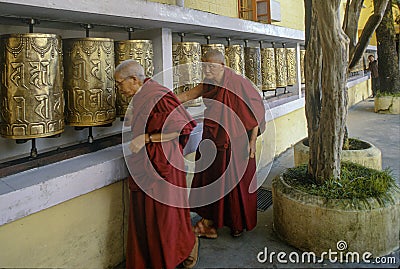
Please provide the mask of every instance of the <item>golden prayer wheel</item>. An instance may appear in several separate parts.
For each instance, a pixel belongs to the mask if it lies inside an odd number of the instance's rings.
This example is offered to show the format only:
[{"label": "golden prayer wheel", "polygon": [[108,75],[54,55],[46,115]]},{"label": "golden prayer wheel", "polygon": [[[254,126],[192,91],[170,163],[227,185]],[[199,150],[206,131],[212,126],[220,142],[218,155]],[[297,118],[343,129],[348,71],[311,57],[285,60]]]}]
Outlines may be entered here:
[{"label": "golden prayer wheel", "polygon": [[244,47],[241,45],[230,45],[225,48],[225,53],[226,65],[231,68],[238,73],[244,76],[245,75],[244,58]]},{"label": "golden prayer wheel", "polygon": [[61,38],[54,34],[27,33],[29,34],[13,34],[0,36],[0,61],[2,78],[2,82],[0,88],[1,111],[0,116],[0,134],[6,138],[19,139],[28,139],[44,137],[55,135],[64,131],[64,98],[62,86],[63,77],[62,70],[62,51]]},{"label": "golden prayer wheel", "polygon": [[[146,77],[152,77],[154,69],[153,62],[153,48],[151,40],[125,40],[121,41],[115,42],[115,64],[116,66],[125,60],[131,59],[135,60],[141,64],[144,68]],[[116,100],[116,113],[117,117],[121,117],[125,116],[126,110],[130,102],[131,98],[128,98],[117,91]]]},{"label": "golden prayer wheel", "polygon": [[255,84],[258,89],[262,89],[262,85],[261,64],[261,59],[260,48],[258,47],[245,47],[244,49],[245,61],[245,75]]},{"label": "golden prayer wheel", "polygon": [[223,55],[225,58],[225,46],[222,44],[203,44],[202,46],[201,44],[202,59],[206,53],[211,50],[216,50],[220,51]]},{"label": "golden prayer wheel", "polygon": [[287,77],[288,75],[287,81],[288,85],[292,85],[296,84],[297,80],[296,71],[296,63],[297,65],[296,56],[296,49],[294,48],[288,48],[286,49],[287,65]]},{"label": "golden prayer wheel", "polygon": [[304,49],[300,50],[300,60],[301,76],[301,83],[304,84],[305,82],[305,64],[304,66],[305,61],[303,60],[305,60],[305,56],[306,50],[302,50]]},{"label": "golden prayer wheel", "polygon": [[[177,94],[187,91],[199,84],[202,80],[201,57],[201,47],[199,43],[195,42],[182,42],[173,44],[172,48],[173,64],[174,67],[173,74],[174,92]],[[200,97],[185,103],[186,106],[198,106],[202,104],[202,98]]]},{"label": "golden prayer wheel", "polygon": [[262,90],[264,91],[275,90],[276,88],[276,76],[275,57],[274,48],[262,48],[261,50],[262,80]]},{"label": "golden prayer wheel", "polygon": [[64,62],[65,78],[64,83],[66,94],[66,120],[68,125],[75,126],[95,126],[104,125],[113,122],[116,116],[116,110],[115,105],[116,95],[114,77],[114,40],[107,38],[73,38],[73,39],[63,39]]},{"label": "golden prayer wheel", "polygon": [[285,87],[288,85],[287,82],[287,68],[286,49],[284,48],[275,48],[275,57],[276,77],[276,86],[279,87]]}]

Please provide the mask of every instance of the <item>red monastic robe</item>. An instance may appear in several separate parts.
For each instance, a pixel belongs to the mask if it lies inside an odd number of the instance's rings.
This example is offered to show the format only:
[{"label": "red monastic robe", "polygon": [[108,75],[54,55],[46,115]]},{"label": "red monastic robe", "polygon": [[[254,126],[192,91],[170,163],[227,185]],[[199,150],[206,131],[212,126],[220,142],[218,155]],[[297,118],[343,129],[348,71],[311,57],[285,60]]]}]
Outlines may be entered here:
[{"label": "red monastic robe", "polygon": [[[139,153],[129,156],[128,165],[131,176],[128,180],[130,192],[130,201],[127,245],[126,268],[139,269],[143,268],[166,269],[174,268],[188,257],[194,245],[195,239],[191,224],[187,198],[187,189],[177,192],[169,187],[167,183],[186,188],[186,178],[182,150],[188,139],[190,133],[196,124],[173,93],[153,80],[146,80],[142,88],[132,99],[132,106],[131,129],[134,137],[144,133],[162,133],[180,132],[180,137],[168,142],[158,143],[148,143]],[[167,201],[170,196],[171,203],[182,203],[186,208],[169,205],[159,201]],[[167,117],[175,110],[170,118]],[[169,163],[174,162],[174,166]]]},{"label": "red monastic robe", "polygon": [[[226,194],[224,197],[210,204],[191,209],[204,218],[213,220],[216,228],[227,226],[234,230],[251,230],[256,226],[257,218],[257,201],[256,192],[249,193],[250,184],[256,184],[255,176],[256,168],[255,158],[249,158],[248,145],[249,137],[253,128],[259,126],[259,135],[265,130],[265,108],[261,97],[250,81],[233,72],[232,70],[225,68],[223,84],[218,86],[207,84],[207,80],[203,82],[203,100],[207,108],[204,113],[203,139],[211,139],[216,147],[216,157],[209,167],[205,168],[200,159],[199,164],[196,163],[196,172],[191,186],[190,201],[191,205],[196,205],[205,202],[210,197],[210,193],[222,195]],[[219,180],[214,189],[204,191],[194,189],[214,183]],[[196,157],[197,160],[202,157],[198,149]],[[218,105],[219,101],[224,105]],[[233,118],[233,114],[238,115]],[[256,186],[252,186],[253,191]]]}]

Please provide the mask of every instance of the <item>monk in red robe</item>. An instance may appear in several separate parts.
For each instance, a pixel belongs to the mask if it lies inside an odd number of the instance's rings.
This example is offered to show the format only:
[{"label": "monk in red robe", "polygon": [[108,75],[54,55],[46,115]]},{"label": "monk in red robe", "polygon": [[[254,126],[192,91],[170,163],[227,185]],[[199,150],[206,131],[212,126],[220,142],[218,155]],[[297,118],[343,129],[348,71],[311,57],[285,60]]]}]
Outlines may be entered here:
[{"label": "monk in red robe", "polygon": [[202,141],[196,153],[196,170],[192,183],[190,195],[190,203],[193,211],[199,214],[202,218],[194,227],[195,234],[200,237],[217,238],[218,234],[216,229],[225,226],[230,227],[232,236],[236,237],[241,235],[244,229],[251,230],[257,225],[257,203],[255,174],[256,170],[255,154],[256,150],[256,139],[265,129],[265,109],[261,96],[250,81],[224,66],[224,56],[218,50],[210,50],[203,58],[203,64],[204,82],[188,91],[178,95],[178,99],[183,102],[202,96],[205,105],[202,140],[211,140],[214,144],[215,157],[210,164],[209,156],[213,150],[202,149]]},{"label": "monk in red robe", "polygon": [[118,90],[127,97],[133,96],[131,103],[131,111],[127,117],[130,121],[124,125],[131,126],[131,135],[129,147],[131,155],[126,157],[128,168],[131,175],[128,180],[130,195],[126,264],[126,268],[139,269],[151,268],[158,269],[172,269],[182,263],[185,268],[191,268],[196,264],[198,252],[198,240],[193,233],[188,205],[188,193],[186,189],[186,175],[184,169],[183,149],[191,132],[196,124],[173,93],[168,89],[150,79],[145,79],[143,67],[135,61],[127,60],[118,65],[115,71],[115,79]]}]

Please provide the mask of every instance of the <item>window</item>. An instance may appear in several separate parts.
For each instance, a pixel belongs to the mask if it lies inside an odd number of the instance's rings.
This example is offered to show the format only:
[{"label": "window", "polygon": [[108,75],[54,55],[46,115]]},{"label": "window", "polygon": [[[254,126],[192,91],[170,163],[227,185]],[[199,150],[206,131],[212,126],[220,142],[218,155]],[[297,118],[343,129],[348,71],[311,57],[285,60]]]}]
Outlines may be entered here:
[{"label": "window", "polygon": [[239,18],[249,20],[270,24],[271,22],[271,5],[270,0],[238,0],[239,16]]}]

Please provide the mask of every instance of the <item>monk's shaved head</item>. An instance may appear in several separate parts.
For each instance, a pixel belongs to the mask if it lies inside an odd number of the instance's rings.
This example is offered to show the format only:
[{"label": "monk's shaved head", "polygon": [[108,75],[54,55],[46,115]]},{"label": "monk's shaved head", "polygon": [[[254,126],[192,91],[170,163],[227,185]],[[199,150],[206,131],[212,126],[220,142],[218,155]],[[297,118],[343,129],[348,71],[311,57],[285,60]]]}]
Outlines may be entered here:
[{"label": "monk's shaved head", "polygon": [[225,65],[225,58],[223,54],[218,50],[215,49],[211,49],[203,56],[202,61],[205,62],[210,62],[217,63]]},{"label": "monk's shaved head", "polygon": [[143,81],[145,78],[144,69],[137,61],[129,59],[124,61],[117,66],[114,73],[118,73],[121,77],[126,77],[133,76],[137,78],[138,80]]}]

